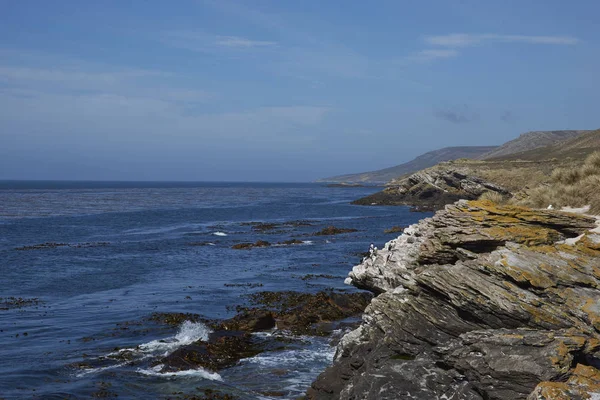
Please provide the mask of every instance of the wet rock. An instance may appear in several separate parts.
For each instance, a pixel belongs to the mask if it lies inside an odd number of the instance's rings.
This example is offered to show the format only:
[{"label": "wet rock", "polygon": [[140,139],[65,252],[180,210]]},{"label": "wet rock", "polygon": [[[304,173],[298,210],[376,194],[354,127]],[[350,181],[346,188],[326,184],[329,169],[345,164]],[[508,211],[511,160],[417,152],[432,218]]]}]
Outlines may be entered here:
[{"label": "wet rock", "polygon": [[260,348],[253,340],[252,336],[248,333],[236,331],[217,331],[210,334],[208,342],[198,341],[193,344],[185,346],[176,350],[156,363],[162,365],[160,372],[170,372],[193,369],[203,368],[211,371],[215,371],[235,365],[242,358],[251,357],[261,352]]},{"label": "wet rock", "polygon": [[600,345],[600,234],[589,230],[596,227],[594,218],[554,211],[495,205],[485,201],[461,201],[408,228],[401,236],[389,242],[375,255],[352,269],[347,282],[378,294],[364,312],[362,325],[340,339],[333,365],[317,378],[306,394],[309,399],[483,399],[490,400],[513,399],[588,398],[597,385]]},{"label": "wet rock", "polygon": [[68,243],[47,242],[45,243],[18,247],[14,249],[20,251],[35,250],[50,249],[62,247],[68,247],[69,245]]},{"label": "wet rock", "polygon": [[[213,330],[206,341],[200,340],[180,348],[159,360],[154,365],[161,365],[159,372],[170,372],[191,369],[203,368],[211,371],[215,371],[235,365],[240,359],[250,357],[265,351],[284,350],[290,346],[297,345],[298,339],[277,335],[257,336],[250,333],[271,330],[276,328],[297,334],[328,335],[338,326],[330,323],[361,313],[371,297],[370,293],[345,293],[323,292],[315,294],[292,292],[260,292],[249,296],[252,304],[258,307],[239,307],[237,316],[220,322],[203,321]],[[202,320],[199,316],[177,313],[155,313],[150,320],[177,325],[186,320]]]},{"label": "wet rock", "polygon": [[274,223],[255,223],[257,224],[253,224],[251,229],[254,231],[262,232],[266,231],[273,230],[279,227],[280,226]]},{"label": "wet rock", "polygon": [[323,291],[315,294],[292,292],[262,292],[250,295],[251,301],[255,304],[260,304],[272,310],[277,324],[277,328],[291,331],[296,334],[318,334],[323,335],[331,332],[324,329],[320,324],[344,319],[361,313],[368,303],[371,297],[370,293],[340,293]]},{"label": "wet rock", "polygon": [[320,231],[313,234],[313,236],[319,236],[334,235],[346,233],[356,232],[357,230],[358,229],[346,228],[338,228],[334,226],[330,226],[325,228]]},{"label": "wet rock", "polygon": [[44,303],[43,301],[38,298],[27,298],[17,297],[11,296],[13,297],[0,298],[0,310],[18,309],[20,308],[38,306]]},{"label": "wet rock", "polygon": [[187,321],[194,322],[209,322],[198,314],[188,313],[177,313],[155,312],[148,317],[147,320],[154,322],[171,326],[180,326],[183,322]]},{"label": "wet rock", "polygon": [[202,394],[183,394],[173,397],[169,397],[168,400],[235,400],[239,398],[239,397],[227,393],[223,393],[212,389],[204,389]]},{"label": "wet rock", "polygon": [[272,245],[270,243],[266,241],[258,240],[257,242],[253,243],[239,243],[232,246],[232,249],[249,249],[257,247],[268,247]]},{"label": "wet rock", "polygon": [[240,287],[253,288],[265,286],[261,283],[225,283],[224,286],[227,287]]},{"label": "wet rock", "polygon": [[345,277],[336,276],[328,274],[307,274],[301,277],[301,279],[305,281],[307,280],[320,279],[339,279],[343,280],[344,278]]},{"label": "wet rock", "polygon": [[248,332],[252,332],[268,330],[274,328],[276,324],[275,316],[271,311],[258,309],[246,309],[238,314],[234,317],[219,324],[219,329],[230,330],[235,330]]},{"label": "wet rock", "polygon": [[283,245],[292,245],[303,244],[304,242],[300,240],[296,239],[291,239],[282,242],[278,242],[278,244]]},{"label": "wet rock", "polygon": [[49,242],[44,243],[32,245],[15,248],[15,250],[21,251],[36,250],[52,249],[64,247],[75,248],[80,248],[103,247],[107,246],[111,243],[107,242],[96,242],[74,243],[65,243]]}]

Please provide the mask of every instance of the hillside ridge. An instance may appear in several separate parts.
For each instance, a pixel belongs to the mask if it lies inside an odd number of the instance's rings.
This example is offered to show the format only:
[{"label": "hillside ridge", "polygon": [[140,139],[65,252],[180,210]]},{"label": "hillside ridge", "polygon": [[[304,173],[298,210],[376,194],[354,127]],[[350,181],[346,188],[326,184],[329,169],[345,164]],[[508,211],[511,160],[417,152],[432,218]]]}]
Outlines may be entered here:
[{"label": "hillside ridge", "polygon": [[497,147],[495,146],[453,146],[427,152],[419,156],[408,162],[384,169],[354,174],[347,174],[324,178],[318,180],[315,182],[338,183],[385,183],[397,177],[415,172],[435,165],[440,162],[453,160],[463,158],[475,158],[483,154],[488,153]]}]

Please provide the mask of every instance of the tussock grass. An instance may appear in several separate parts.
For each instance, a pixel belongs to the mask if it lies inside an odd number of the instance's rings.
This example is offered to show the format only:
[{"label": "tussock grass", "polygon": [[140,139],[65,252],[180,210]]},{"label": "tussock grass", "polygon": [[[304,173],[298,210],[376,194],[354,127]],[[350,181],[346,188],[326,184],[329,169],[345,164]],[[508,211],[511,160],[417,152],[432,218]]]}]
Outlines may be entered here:
[{"label": "tussock grass", "polygon": [[558,168],[553,171],[549,183],[541,185],[527,191],[527,197],[519,202],[519,204],[537,208],[545,208],[551,204],[556,208],[568,206],[573,207],[582,207],[590,204],[590,213],[595,214],[600,214],[600,152],[595,152],[588,156],[583,164],[579,167]]},{"label": "tussock grass", "polygon": [[507,202],[507,198],[501,194],[497,192],[490,191],[486,191],[480,195],[479,200],[487,200],[492,202],[496,204],[504,204]]}]

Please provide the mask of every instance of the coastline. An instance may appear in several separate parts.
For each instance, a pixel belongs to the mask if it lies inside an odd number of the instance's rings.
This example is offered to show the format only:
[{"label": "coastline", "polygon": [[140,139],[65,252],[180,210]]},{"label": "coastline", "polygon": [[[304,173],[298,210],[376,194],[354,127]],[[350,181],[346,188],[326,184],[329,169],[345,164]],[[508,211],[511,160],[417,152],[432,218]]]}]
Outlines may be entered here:
[{"label": "coastline", "polygon": [[343,337],[338,346],[333,365],[323,372],[307,392],[307,399],[414,399],[437,398],[473,399],[583,399],[600,392],[600,358],[600,311],[597,306],[600,296],[600,237],[595,218],[565,212],[496,205],[488,201],[462,201],[447,206],[435,215],[407,228],[401,236],[388,242],[377,255],[354,267],[348,278],[354,286],[372,291],[376,296],[364,312],[361,326]]}]

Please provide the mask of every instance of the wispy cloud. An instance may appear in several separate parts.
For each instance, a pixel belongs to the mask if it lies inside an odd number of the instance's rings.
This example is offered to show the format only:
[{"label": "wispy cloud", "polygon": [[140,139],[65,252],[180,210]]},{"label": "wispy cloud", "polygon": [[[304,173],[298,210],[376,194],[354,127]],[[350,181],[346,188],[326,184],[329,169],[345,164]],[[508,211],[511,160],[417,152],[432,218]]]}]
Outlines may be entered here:
[{"label": "wispy cloud", "polygon": [[[214,98],[213,93],[188,86],[181,87],[178,79],[173,73],[157,70],[91,62],[58,54],[51,54],[26,50],[0,49],[0,91],[4,95],[19,98],[47,98],[51,96],[104,96],[104,98],[127,99],[143,100],[147,102],[163,102],[197,104]],[[1,57],[3,55],[10,55],[10,57]]]},{"label": "wispy cloud", "polygon": [[268,47],[277,45],[277,42],[271,41],[251,40],[246,38],[235,36],[217,36],[215,40],[215,45],[230,48],[242,48],[244,49],[260,47]]},{"label": "wispy cloud", "polygon": [[191,31],[170,31],[162,34],[160,39],[163,44],[174,47],[193,51],[209,53],[215,53],[227,51],[245,51],[265,49],[276,47],[278,43],[274,41],[252,39],[238,36],[225,36],[209,34],[203,32]]},{"label": "wispy cloud", "polygon": [[[190,86],[189,80],[184,79],[187,87],[180,86],[183,77],[172,73],[80,62],[72,59],[53,57],[43,68],[36,65],[0,64],[0,118],[6,126],[38,127],[31,132],[41,131],[50,126],[59,126],[63,136],[76,137],[81,132],[98,138],[109,134],[114,141],[136,139],[167,141],[173,132],[193,144],[200,146],[206,143],[221,143],[224,138],[241,142],[249,142],[248,146],[274,146],[278,143],[285,146],[306,145],[311,139],[313,130],[303,131],[308,127],[317,127],[331,111],[329,106],[305,104],[280,105],[276,103],[268,107],[255,106],[242,109],[213,107],[222,97]],[[0,143],[4,133],[0,131]]]},{"label": "wispy cloud", "polygon": [[152,71],[137,69],[128,69],[117,71],[96,71],[84,70],[61,66],[50,68],[40,68],[21,66],[0,65],[0,81],[9,82],[22,82],[26,81],[47,82],[72,83],[82,86],[99,84],[97,85],[113,84],[125,81],[126,80],[154,76],[164,76],[168,74],[157,71]]},{"label": "wispy cloud", "polygon": [[579,39],[571,36],[540,36],[518,35],[486,34],[473,34],[455,33],[451,34],[434,36],[426,36],[424,40],[428,44],[433,46],[454,47],[468,47],[492,42],[509,43],[523,43],[534,44],[557,45],[574,45],[579,43]]},{"label": "wispy cloud", "polygon": [[456,124],[460,124],[472,122],[478,119],[479,115],[468,107],[469,106],[465,105],[461,107],[434,110],[434,114],[437,118]]},{"label": "wispy cloud", "polygon": [[457,50],[451,49],[426,49],[406,58],[408,61],[421,62],[425,62],[432,61],[438,59],[445,59],[455,57],[459,54]]},{"label": "wispy cloud", "polygon": [[452,34],[425,36],[424,39],[425,44],[436,47],[422,50],[417,53],[405,58],[404,61],[409,63],[422,62],[427,62],[455,57],[460,54],[458,49],[495,43],[523,43],[537,45],[576,45],[581,41],[577,38],[572,36],[543,36],[521,35],[485,34],[476,34],[454,33]]}]

